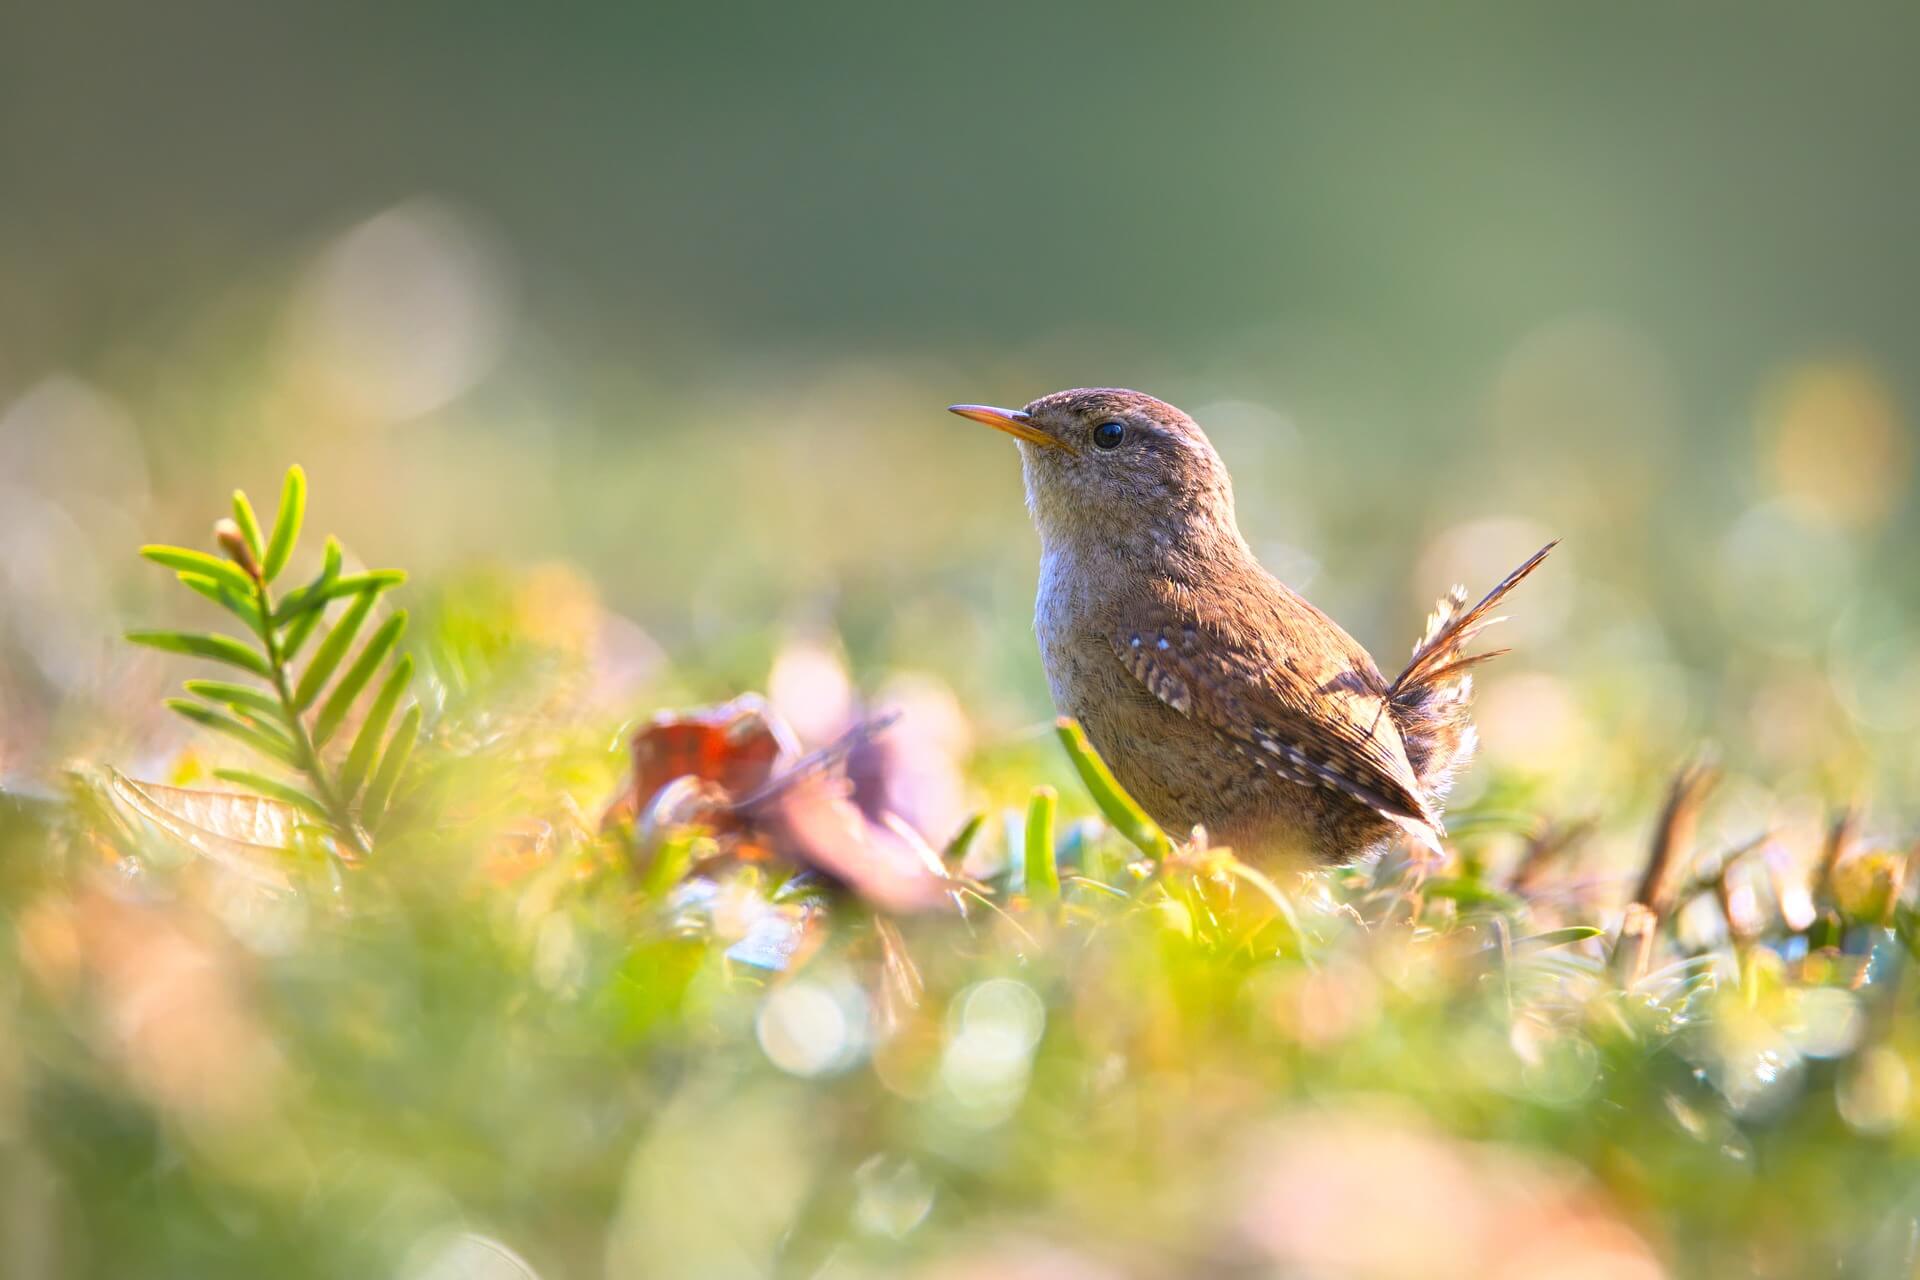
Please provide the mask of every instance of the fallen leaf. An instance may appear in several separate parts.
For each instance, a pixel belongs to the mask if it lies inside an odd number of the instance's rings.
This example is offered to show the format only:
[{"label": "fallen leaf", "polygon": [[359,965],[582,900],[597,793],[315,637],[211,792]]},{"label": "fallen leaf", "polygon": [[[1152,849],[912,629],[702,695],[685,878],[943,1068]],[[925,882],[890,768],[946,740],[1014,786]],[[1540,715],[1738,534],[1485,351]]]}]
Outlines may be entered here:
[{"label": "fallen leaf", "polygon": [[652,800],[677,778],[689,777],[713,784],[729,799],[745,796],[768,784],[778,765],[799,756],[793,735],[759,696],[748,694],[716,707],[687,712],[662,713],[632,738],[633,773],[629,785],[605,812],[602,829],[622,821],[638,822]]},{"label": "fallen leaf", "polygon": [[945,904],[950,886],[905,838],[886,826],[868,822],[850,799],[846,780],[819,773],[808,773],[743,808],[752,826],[763,833],[774,851],[792,863],[813,869],[877,907],[891,911],[920,911]]},{"label": "fallen leaf", "polygon": [[286,862],[298,830],[307,823],[290,804],[246,793],[181,788],[134,780],[116,771],[108,771],[108,793],[117,804],[180,843],[254,882],[282,891],[292,888]]},{"label": "fallen leaf", "polygon": [[744,695],[724,705],[701,712],[660,717],[633,741],[636,778],[641,793],[649,795],[676,777],[692,776],[717,784],[735,797],[767,783],[779,763],[797,754],[792,735],[757,695]]},{"label": "fallen leaf", "polygon": [[826,747],[799,758],[791,731],[762,698],[750,694],[709,710],[663,714],[634,736],[632,784],[608,810],[602,825],[631,820],[643,864],[677,830],[698,826],[716,838],[720,856],[702,863],[773,858],[816,873],[886,911],[913,911],[939,905],[951,890],[937,854],[910,828],[890,817],[872,822],[852,800],[843,769],[849,757],[893,722],[891,715],[863,722]]}]

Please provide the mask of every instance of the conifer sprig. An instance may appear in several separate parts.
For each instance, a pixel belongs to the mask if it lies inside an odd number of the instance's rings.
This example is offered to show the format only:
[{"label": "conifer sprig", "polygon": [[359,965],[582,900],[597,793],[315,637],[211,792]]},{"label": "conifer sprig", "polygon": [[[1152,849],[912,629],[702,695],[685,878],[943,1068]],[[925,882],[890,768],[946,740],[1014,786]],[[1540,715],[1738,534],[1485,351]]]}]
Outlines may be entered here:
[{"label": "conifer sprig", "polygon": [[[247,638],[212,632],[141,630],[126,634],[133,643],[225,665],[251,678],[252,684],[199,678],[185,681],[186,698],[171,698],[166,705],[195,723],[244,743],[288,775],[285,779],[233,768],[214,771],[221,779],[293,806],[333,836],[340,856],[353,860],[369,853],[402,778],[420,726],[420,708],[408,698],[413,661],[400,650],[408,615],[398,610],[379,623],[351,659],[348,655],[384,593],[406,581],[398,569],[345,574],[339,541],[327,537],[319,573],[307,583],[276,597],[271,585],[291,560],[304,521],[307,479],[297,464],[288,470],[271,533],[263,532],[245,492],[235,491],[232,517],[217,521],[213,536],[226,558],[193,549],[160,545],[142,547],[143,557],[173,571],[183,584],[223,607],[241,623]],[[315,634],[319,640],[303,666],[297,660]],[[337,604],[341,611],[330,623],[327,615]]]}]

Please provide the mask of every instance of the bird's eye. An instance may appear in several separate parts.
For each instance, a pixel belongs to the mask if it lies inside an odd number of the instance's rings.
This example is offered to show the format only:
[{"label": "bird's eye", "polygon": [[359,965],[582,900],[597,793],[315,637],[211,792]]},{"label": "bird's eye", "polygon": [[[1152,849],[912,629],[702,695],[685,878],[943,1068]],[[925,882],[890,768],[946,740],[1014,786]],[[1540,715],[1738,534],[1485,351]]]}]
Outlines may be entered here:
[{"label": "bird's eye", "polygon": [[1125,438],[1126,430],[1122,423],[1115,421],[1108,421],[1097,425],[1092,434],[1093,442],[1098,449],[1111,450],[1118,447]]}]

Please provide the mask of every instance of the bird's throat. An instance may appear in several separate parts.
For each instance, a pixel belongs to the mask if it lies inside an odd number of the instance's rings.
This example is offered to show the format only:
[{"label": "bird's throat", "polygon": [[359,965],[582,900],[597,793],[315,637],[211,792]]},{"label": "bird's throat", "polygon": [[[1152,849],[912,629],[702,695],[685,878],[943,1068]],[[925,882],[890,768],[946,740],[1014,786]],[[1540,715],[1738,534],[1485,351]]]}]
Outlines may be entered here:
[{"label": "bird's throat", "polygon": [[1059,521],[1046,518],[1050,514],[1036,508],[1035,523],[1041,538],[1043,578],[1049,572],[1077,584],[1076,590],[1104,594],[1148,579],[1196,585],[1251,573],[1264,573],[1233,522],[1198,518],[1158,522],[1096,521]]}]

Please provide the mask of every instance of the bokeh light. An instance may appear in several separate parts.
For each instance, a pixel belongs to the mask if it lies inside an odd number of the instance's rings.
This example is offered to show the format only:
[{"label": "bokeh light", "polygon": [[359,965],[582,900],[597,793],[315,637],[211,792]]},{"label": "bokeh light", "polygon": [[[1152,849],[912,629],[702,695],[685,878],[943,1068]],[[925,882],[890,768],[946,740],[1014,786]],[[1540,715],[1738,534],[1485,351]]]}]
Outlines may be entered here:
[{"label": "bokeh light", "polygon": [[[861,0],[706,11],[230,6],[215,14],[113,1],[8,12],[0,77],[0,1260],[4,1276],[647,1276],[1115,1280],[1213,1274],[1311,1278],[1914,1275],[1920,754],[1920,506],[1915,501],[1920,8],[1896,6],[1304,6],[904,9]],[[1138,386],[1193,411],[1233,471],[1241,530],[1264,565],[1346,627],[1391,679],[1443,591],[1480,595],[1544,542],[1561,542],[1479,644],[1514,651],[1474,671],[1479,754],[1447,799],[1448,861],[1321,870],[1247,864],[1217,842],[1159,858],[1121,835],[1060,748],[1033,627],[1038,551],[1014,448],[941,409],[1105,384]],[[198,661],[125,643],[127,629],[236,627],[136,551],[154,541],[208,551],[236,487],[265,509],[291,462],[309,478],[308,530],[275,590],[316,573],[330,531],[347,573],[396,564],[420,735],[392,839],[349,866],[288,801],[253,833],[273,872],[250,877],[112,797],[116,776],[205,792],[232,787],[252,748],[164,708]],[[637,732],[762,693],[781,784],[742,795],[694,772],[638,795]],[[1685,761],[1717,779],[1677,816],[1666,915],[1632,903]],[[1024,881],[1031,797],[1054,790],[1057,900]],[[342,755],[368,717],[353,704],[326,748]]]}]

